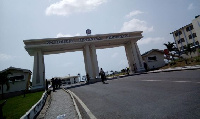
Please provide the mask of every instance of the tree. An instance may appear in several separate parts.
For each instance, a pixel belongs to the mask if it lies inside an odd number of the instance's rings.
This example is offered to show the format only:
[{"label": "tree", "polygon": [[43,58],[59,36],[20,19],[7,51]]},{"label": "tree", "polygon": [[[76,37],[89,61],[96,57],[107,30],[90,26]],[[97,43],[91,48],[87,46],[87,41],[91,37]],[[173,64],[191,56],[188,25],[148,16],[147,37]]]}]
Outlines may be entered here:
[{"label": "tree", "polygon": [[178,52],[178,53],[180,57],[180,54],[178,50],[175,46],[175,43],[173,41],[172,43],[170,42],[166,43],[168,44],[164,43],[164,44],[167,48],[169,52],[169,55],[173,56],[172,57],[173,60],[174,58],[174,54],[172,54],[172,51]]},{"label": "tree", "polygon": [[0,82],[2,93],[2,100],[4,98],[3,87],[4,84],[6,84],[7,88],[6,90],[8,91],[10,87],[9,82],[10,78],[7,76],[12,73],[9,72],[7,71],[3,72],[0,72]]},{"label": "tree", "polygon": [[191,56],[191,53],[196,51],[196,48],[194,47],[190,47],[193,45],[189,44],[188,44],[185,49],[185,53],[187,56],[189,52]]},{"label": "tree", "polygon": [[170,43],[172,42],[168,42],[168,44],[164,43],[164,44],[170,52],[175,51],[175,48],[174,44],[176,44],[174,42]]}]

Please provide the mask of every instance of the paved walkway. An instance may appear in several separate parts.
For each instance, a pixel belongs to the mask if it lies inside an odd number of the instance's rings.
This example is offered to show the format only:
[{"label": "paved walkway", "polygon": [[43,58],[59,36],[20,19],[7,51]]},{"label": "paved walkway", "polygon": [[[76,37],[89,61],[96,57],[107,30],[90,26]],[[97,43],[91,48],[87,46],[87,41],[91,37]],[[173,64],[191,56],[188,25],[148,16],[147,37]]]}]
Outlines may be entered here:
[{"label": "paved walkway", "polygon": [[64,91],[61,88],[60,90],[56,90],[56,92],[51,91],[51,103],[46,113],[45,118],[46,119],[78,119],[78,116],[76,111],[72,100],[69,94]]}]

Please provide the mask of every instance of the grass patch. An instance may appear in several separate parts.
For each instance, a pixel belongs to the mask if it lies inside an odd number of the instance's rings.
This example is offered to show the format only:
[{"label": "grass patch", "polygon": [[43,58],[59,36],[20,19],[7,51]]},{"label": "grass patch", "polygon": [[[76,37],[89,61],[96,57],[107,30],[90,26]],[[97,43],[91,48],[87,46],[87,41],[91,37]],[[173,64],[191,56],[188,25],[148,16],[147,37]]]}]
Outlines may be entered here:
[{"label": "grass patch", "polygon": [[165,69],[169,68],[180,67],[189,66],[200,65],[200,56],[196,57],[188,59],[187,60],[187,65],[185,59],[178,59],[173,61],[166,66],[165,66],[160,69]]},{"label": "grass patch", "polygon": [[[5,118],[6,116],[6,119],[18,119],[22,116],[37,102],[41,97],[44,92],[45,91],[39,91],[41,92],[30,93],[25,95],[27,96],[23,97],[23,95],[18,96],[6,99],[7,101],[3,107],[3,114]],[[5,100],[0,100],[0,104],[1,103]]]}]

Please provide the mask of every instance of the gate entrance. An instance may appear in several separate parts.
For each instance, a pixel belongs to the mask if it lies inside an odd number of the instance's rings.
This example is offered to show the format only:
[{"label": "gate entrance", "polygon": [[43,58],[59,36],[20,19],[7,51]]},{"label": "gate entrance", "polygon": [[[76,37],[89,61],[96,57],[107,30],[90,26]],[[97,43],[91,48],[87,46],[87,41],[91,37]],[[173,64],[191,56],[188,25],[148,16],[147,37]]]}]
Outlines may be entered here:
[{"label": "gate entrance", "polygon": [[111,48],[113,47],[124,46],[130,69],[131,73],[135,72],[140,72],[144,71],[144,68],[141,55],[138,47],[136,42],[143,37],[142,35],[142,31],[137,31],[133,32],[128,32],[118,33],[104,34],[94,35],[84,36],[68,37],[54,38],[38,39],[24,40],[25,48],[27,52],[28,52],[30,56],[34,56],[34,63],[33,70],[32,85],[33,89],[41,88],[45,88],[45,72],[44,59],[44,55],[55,54],[67,52],[79,51],[83,51],[84,60],[86,73],[91,77],[91,80],[98,76],[99,74],[98,59],[97,61],[96,49]]}]

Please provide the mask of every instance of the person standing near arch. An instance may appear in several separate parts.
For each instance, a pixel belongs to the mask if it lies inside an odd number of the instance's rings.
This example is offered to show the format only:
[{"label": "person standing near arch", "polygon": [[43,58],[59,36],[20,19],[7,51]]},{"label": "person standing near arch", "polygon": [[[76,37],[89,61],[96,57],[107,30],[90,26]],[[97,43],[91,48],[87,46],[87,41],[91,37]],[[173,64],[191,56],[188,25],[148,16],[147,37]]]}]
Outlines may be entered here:
[{"label": "person standing near arch", "polygon": [[99,75],[101,76],[102,82],[104,84],[105,84],[105,80],[104,82],[105,78],[105,73],[101,67]]}]

